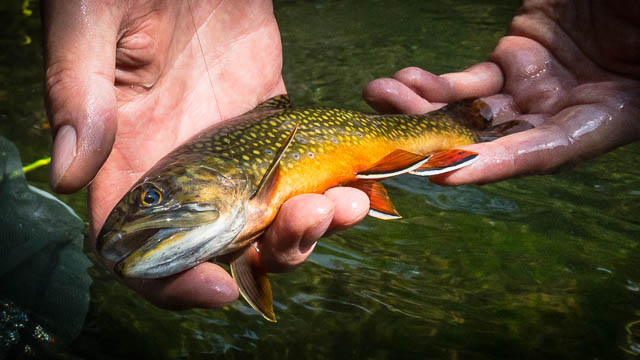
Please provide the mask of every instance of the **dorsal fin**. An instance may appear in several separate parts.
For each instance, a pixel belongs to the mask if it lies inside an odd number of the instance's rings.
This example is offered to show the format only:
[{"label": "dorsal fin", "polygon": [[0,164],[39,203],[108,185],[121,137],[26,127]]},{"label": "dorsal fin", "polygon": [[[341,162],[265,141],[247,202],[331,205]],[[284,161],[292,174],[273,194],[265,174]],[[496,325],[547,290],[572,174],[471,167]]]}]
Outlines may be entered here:
[{"label": "dorsal fin", "polygon": [[277,178],[279,174],[279,163],[284,153],[288,147],[291,143],[297,131],[299,125],[295,124],[292,130],[289,135],[280,146],[279,150],[276,153],[271,163],[267,169],[262,177],[250,199],[252,199],[258,196],[266,191],[271,188]]},{"label": "dorsal fin", "polygon": [[356,176],[359,179],[382,179],[409,172],[419,167],[429,159],[429,156],[424,156],[412,153],[401,149],[397,149],[383,158],[367,169],[358,173]]},{"label": "dorsal fin", "polygon": [[288,94],[281,94],[271,98],[256,106],[255,110],[269,110],[286,109],[291,107],[290,100]]}]

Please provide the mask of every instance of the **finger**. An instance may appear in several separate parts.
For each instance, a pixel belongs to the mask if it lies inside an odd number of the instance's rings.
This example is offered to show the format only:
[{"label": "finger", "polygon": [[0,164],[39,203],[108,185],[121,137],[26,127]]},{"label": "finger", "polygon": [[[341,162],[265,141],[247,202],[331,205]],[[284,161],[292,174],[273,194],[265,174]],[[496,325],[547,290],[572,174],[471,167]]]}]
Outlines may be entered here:
[{"label": "finger", "polygon": [[570,71],[557,61],[549,51],[536,41],[518,36],[509,36],[502,38],[489,58],[500,66],[504,72],[506,80],[504,93],[512,94],[522,113],[556,113],[564,106],[563,102],[566,98],[566,92],[573,88],[577,85],[577,81]]},{"label": "finger", "polygon": [[332,221],[335,207],[333,202],[327,196],[316,194],[302,194],[294,197],[286,201],[280,209],[276,218],[258,244],[261,257],[270,272],[281,272],[290,270],[303,262],[310,254],[315,246],[317,240],[325,233]]},{"label": "finger", "polygon": [[326,191],[324,195],[329,198],[333,202],[335,206],[333,218],[329,228],[332,230],[340,230],[348,228],[361,221],[367,214],[369,210],[369,198],[365,193],[357,189],[349,187],[335,187]]},{"label": "finger", "polygon": [[458,72],[445,74],[438,76],[429,72],[416,67],[411,67],[398,71],[394,76],[394,78],[406,85],[422,97],[430,102],[447,103],[458,100],[468,98],[486,96],[494,94],[501,90],[503,85],[503,78],[502,73],[496,64],[489,62],[484,62],[472,66],[465,70]]},{"label": "finger", "polygon": [[424,70],[417,67],[410,67],[398,71],[392,77],[408,87],[422,98],[430,102],[445,103],[449,102],[453,97],[451,85],[445,78]]},{"label": "finger", "polygon": [[540,174],[552,172],[564,166],[588,159],[634,140],[640,136],[640,129],[630,120],[635,116],[628,112],[617,111],[604,104],[587,104],[569,107],[547,120],[539,127],[504,137],[488,143],[471,145],[463,148],[480,153],[478,160],[471,165],[451,173],[430,178],[435,182],[444,185],[458,185],[470,183],[488,183],[510,178],[533,174]]},{"label": "finger", "polygon": [[219,307],[233,302],[238,296],[238,290],[237,285],[224,269],[212,263],[204,263],[178,274],[158,279],[124,279],[125,284],[141,294],[148,300],[157,306],[168,309],[176,310],[192,308],[210,308]]},{"label": "finger", "polygon": [[75,191],[87,184],[95,175],[109,153],[114,140],[116,129],[116,99],[113,85],[114,81],[115,54],[121,7],[109,5],[96,1],[43,1],[43,26],[45,38],[46,60],[45,101],[54,137],[50,183],[55,191],[67,193]]},{"label": "finger", "polygon": [[504,83],[504,76],[499,66],[492,62],[483,62],[472,66],[467,69],[460,72],[450,73],[441,75],[450,85],[450,92],[442,95],[448,95],[448,97],[443,96],[435,101],[451,102],[462,99],[490,96],[497,93],[502,90]]},{"label": "finger", "polygon": [[461,99],[487,96],[497,93],[502,89],[504,78],[500,69],[495,63],[485,62],[473,66],[461,72],[445,74],[437,76],[427,71],[414,67],[407,68],[399,71],[394,75],[394,79],[378,79],[371,82],[365,87],[363,94],[365,100],[375,109],[383,113],[398,112],[414,114],[425,113],[436,109],[447,103]]},{"label": "finger", "polygon": [[566,146],[565,140],[558,136],[557,129],[550,129],[536,128],[507,136],[487,143],[474,144],[461,148],[479,153],[477,160],[469,166],[450,173],[430,177],[431,181],[441,185],[454,186],[466,184],[482,184],[494,182],[514,177],[543,172],[538,160],[546,159],[548,161],[553,161],[553,156],[547,151],[559,146]]},{"label": "finger", "polygon": [[406,85],[395,79],[384,78],[374,80],[366,85],[363,91],[363,98],[370,106],[379,112],[388,114],[393,113],[418,114],[425,113],[437,109],[445,104],[431,103],[423,98]]}]

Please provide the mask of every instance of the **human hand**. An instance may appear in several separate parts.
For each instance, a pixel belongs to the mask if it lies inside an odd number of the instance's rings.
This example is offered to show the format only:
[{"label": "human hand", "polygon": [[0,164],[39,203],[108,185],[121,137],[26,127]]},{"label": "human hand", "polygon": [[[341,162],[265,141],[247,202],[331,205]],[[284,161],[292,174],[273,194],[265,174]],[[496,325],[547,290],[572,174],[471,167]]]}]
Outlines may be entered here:
[{"label": "human hand", "polygon": [[496,122],[516,119],[529,121],[536,128],[500,138],[491,142],[471,145],[463,148],[480,153],[478,161],[455,172],[435,177],[434,181],[444,185],[493,182],[513,177],[552,172],[560,168],[595,156],[640,138],[640,20],[640,6],[637,1],[629,0],[612,3],[538,0],[525,2],[512,22],[507,36],[500,40],[488,62],[475,65],[465,71],[437,76],[417,68],[402,69],[391,79],[379,79],[367,84],[363,95],[371,106],[383,112],[425,113],[450,102],[465,98],[482,97],[491,106]]},{"label": "human hand", "polygon": [[[92,247],[99,230],[112,208],[138,178],[163,156],[199,131],[217,122],[242,114],[268,98],[286,92],[281,75],[282,56],[279,33],[270,1],[240,1],[226,2],[215,0],[121,2],[50,0],[42,3],[46,56],[45,101],[54,136],[50,185],[56,191],[66,193],[76,191],[92,180],[89,190],[89,204]],[[367,197],[357,190],[344,188],[329,190],[326,195],[305,195],[289,200],[259,245],[270,271],[285,271],[297,265],[309,255],[315,242],[328,227],[339,228],[355,223],[363,217],[368,209]],[[190,270],[164,279],[148,280],[124,280],[128,285],[159,306],[172,308],[213,307],[233,301],[238,295],[236,284],[223,269],[213,263],[204,263]]]}]

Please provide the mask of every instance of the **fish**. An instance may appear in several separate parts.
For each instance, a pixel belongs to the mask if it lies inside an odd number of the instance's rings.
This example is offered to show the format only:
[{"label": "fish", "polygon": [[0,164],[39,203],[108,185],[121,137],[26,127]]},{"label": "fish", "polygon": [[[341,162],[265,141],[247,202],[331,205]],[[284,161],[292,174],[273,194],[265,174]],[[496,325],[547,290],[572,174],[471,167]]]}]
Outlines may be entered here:
[{"label": "fish", "polygon": [[400,215],[391,201],[381,180],[403,174],[430,176],[446,173],[469,165],[478,158],[476,153],[459,149],[459,147],[480,141],[481,130],[486,130],[491,119],[487,104],[479,100],[464,100],[423,115],[381,115],[324,107],[292,108],[288,95],[279,95],[266,101],[247,113],[207,128],[162,158],[132,186],[110,213],[97,238],[97,255],[114,264],[114,272],[124,278],[156,278],[168,276],[191,268],[203,262],[222,258],[229,260],[231,273],[246,301],[267,320],[275,322],[271,286],[258,252],[252,245],[273,221],[281,205],[289,198],[304,193],[322,193],[333,186],[351,186],[364,191],[370,199],[369,216],[385,220],[400,219]]}]

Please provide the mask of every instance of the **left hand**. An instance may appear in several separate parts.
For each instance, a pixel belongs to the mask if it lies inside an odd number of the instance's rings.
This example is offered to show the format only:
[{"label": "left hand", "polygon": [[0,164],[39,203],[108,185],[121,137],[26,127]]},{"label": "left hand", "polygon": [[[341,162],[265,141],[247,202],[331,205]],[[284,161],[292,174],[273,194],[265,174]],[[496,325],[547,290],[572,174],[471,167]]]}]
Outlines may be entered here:
[{"label": "left hand", "polygon": [[[75,192],[92,180],[88,193],[91,225],[90,247],[94,245],[96,235],[114,205],[153,164],[174,148],[206,127],[244,113],[270,97],[286,92],[281,75],[282,59],[280,37],[270,0],[230,1],[213,0],[121,2],[109,3],[97,0],[43,0],[43,25],[46,53],[46,85],[45,98],[54,138],[50,183],[56,192]],[[306,195],[289,199],[260,246],[270,271],[283,271],[295,267],[309,255],[315,242],[328,227],[340,228],[359,221],[368,211],[368,199],[359,190],[344,188],[329,190],[326,195]],[[181,273],[166,278],[149,280],[125,279],[125,283],[156,305],[167,308],[217,307],[235,300],[238,295],[237,286],[224,269],[212,263],[204,263]]]},{"label": "left hand", "polygon": [[[609,8],[603,3],[590,10],[586,8],[592,3],[572,0],[558,1],[526,1],[511,25],[508,35],[501,39],[487,62],[475,65],[464,71],[437,76],[417,68],[407,68],[396,73],[393,79],[379,79],[368,84],[364,92],[365,99],[376,109],[383,112],[424,113],[456,100],[475,97],[484,98],[492,108],[495,122],[516,119],[529,121],[536,128],[500,138],[491,142],[471,145],[463,148],[480,154],[478,161],[457,171],[431,178],[436,182],[445,185],[494,182],[514,177],[552,172],[562,167],[593,157],[640,138],[640,58],[638,48],[640,41],[640,24],[636,16],[640,8],[634,0],[617,1]],[[589,14],[589,17],[570,16],[577,13]]]}]

